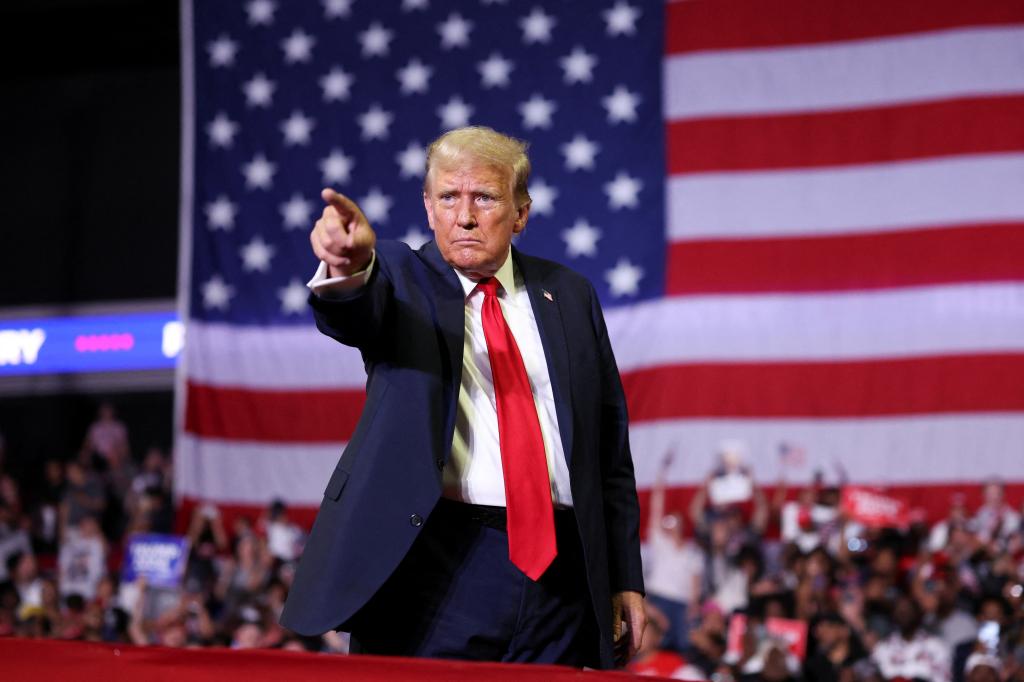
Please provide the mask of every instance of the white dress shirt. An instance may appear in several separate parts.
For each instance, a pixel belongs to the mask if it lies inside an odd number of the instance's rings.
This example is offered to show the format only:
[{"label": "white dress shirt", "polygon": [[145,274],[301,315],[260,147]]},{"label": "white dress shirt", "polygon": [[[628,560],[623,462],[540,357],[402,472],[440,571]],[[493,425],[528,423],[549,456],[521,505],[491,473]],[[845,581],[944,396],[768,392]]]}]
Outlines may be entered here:
[{"label": "white dress shirt", "polygon": [[[465,326],[462,375],[451,454],[442,475],[444,497],[469,503],[494,506],[506,506],[494,389],[481,315],[484,297],[474,281],[455,270],[465,293]],[[568,469],[560,436],[553,392],[543,347],[528,292],[510,254],[495,276],[501,286],[498,299],[503,315],[515,338],[530,381],[544,444],[553,501],[556,506],[571,507],[572,503]],[[375,256],[366,270],[348,277],[327,278],[327,265],[322,263],[308,285],[319,297],[331,298],[331,292],[349,291],[364,285],[368,280],[375,263]]]}]

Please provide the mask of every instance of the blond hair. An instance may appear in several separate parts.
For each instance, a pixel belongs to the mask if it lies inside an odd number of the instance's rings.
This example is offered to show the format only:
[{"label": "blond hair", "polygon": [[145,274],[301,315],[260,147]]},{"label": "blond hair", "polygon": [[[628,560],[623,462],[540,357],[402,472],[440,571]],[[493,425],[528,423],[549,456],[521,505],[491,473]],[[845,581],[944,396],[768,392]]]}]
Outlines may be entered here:
[{"label": "blond hair", "polygon": [[469,126],[450,130],[432,142],[427,151],[424,189],[426,193],[432,167],[451,168],[467,160],[480,162],[498,168],[512,179],[512,187],[516,208],[520,208],[531,201],[528,190],[528,182],[531,166],[527,153],[528,143],[483,126]]}]

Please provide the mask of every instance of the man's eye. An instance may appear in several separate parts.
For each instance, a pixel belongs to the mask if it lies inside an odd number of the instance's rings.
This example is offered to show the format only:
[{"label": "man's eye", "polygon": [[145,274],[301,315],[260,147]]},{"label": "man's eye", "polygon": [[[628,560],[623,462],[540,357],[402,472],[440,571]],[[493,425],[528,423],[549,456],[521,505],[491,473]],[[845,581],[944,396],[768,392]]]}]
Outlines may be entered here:
[{"label": "man's eye", "polygon": [[490,203],[494,201],[494,197],[487,195],[478,195],[477,199],[478,203],[486,204]]}]

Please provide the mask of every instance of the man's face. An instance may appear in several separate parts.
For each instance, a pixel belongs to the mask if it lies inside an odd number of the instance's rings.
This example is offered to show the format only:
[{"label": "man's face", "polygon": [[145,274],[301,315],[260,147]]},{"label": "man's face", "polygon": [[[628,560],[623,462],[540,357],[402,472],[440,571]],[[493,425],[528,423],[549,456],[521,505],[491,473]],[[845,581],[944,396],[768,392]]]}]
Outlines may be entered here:
[{"label": "man's face", "polygon": [[919,614],[913,602],[908,598],[902,598],[897,601],[893,611],[893,620],[898,628],[902,631],[908,631],[917,627],[919,619]]},{"label": "man's face", "polygon": [[529,210],[529,204],[516,208],[512,188],[512,182],[508,173],[488,165],[469,162],[454,168],[433,168],[423,197],[429,224],[434,233],[438,247],[445,261],[472,278],[490,277],[499,269],[506,259],[512,236],[522,231],[525,226]]}]

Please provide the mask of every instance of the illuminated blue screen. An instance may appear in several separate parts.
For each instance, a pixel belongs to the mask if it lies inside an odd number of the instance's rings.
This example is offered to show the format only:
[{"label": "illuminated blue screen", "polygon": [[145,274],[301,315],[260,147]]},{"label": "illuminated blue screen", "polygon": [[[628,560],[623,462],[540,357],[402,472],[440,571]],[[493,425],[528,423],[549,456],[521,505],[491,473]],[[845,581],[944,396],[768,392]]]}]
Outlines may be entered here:
[{"label": "illuminated blue screen", "polygon": [[114,315],[32,318],[0,321],[0,376],[166,369],[173,368],[183,343],[183,328],[174,312],[150,312]]}]

